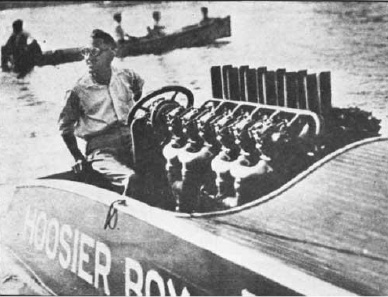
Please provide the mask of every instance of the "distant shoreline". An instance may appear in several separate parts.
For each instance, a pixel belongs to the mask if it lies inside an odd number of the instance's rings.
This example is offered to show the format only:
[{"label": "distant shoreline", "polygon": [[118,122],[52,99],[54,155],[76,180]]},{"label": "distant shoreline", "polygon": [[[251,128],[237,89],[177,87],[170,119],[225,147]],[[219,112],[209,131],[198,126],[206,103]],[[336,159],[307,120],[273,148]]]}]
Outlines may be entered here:
[{"label": "distant shoreline", "polygon": [[[130,6],[139,4],[143,4],[145,1],[0,1],[0,11],[3,10],[19,8],[32,8],[50,6],[61,6],[66,5],[83,4],[92,3],[97,4],[103,6],[109,7]],[[159,3],[162,1],[147,1],[149,3]]]},{"label": "distant shoreline", "polygon": [[1,1],[0,4],[0,10],[12,9],[17,8],[32,8],[36,7],[53,6],[67,5],[74,4],[86,3],[87,2],[67,1]]}]

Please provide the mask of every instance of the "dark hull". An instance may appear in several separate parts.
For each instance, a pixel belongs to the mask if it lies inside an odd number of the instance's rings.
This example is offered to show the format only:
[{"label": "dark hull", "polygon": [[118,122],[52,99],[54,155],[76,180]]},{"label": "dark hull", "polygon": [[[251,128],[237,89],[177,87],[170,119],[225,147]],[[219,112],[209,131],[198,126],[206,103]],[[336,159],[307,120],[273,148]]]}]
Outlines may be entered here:
[{"label": "dark hull", "polygon": [[[3,205],[9,205],[8,209],[2,209],[1,232],[2,243],[9,247],[22,262],[29,266],[39,279],[57,295],[112,295],[141,294],[171,295],[188,293],[192,295],[238,295],[250,293],[257,295],[347,295],[353,293],[368,295],[387,294],[388,288],[385,281],[388,275],[386,263],[388,239],[385,232],[387,207],[385,187],[388,176],[386,155],[388,139],[380,138],[360,142],[338,151],[320,161],[278,190],[249,204],[227,211],[195,215],[179,214],[155,208],[130,198],[125,206],[118,205],[117,227],[112,230],[102,228],[110,205],[123,197],[106,190],[75,182],[48,179],[24,184],[20,186],[0,188]],[[358,251],[367,250],[364,255]],[[361,174],[354,175],[356,169]]]},{"label": "dark hull", "polygon": [[231,36],[230,16],[224,18],[214,19],[212,23],[203,26],[195,25],[184,28],[181,30],[165,36],[151,39],[146,37],[141,37],[134,41],[127,41],[119,46],[117,56],[121,57],[145,54],[157,54],[179,48],[199,46],[202,46],[210,43],[217,39]]},{"label": "dark hull", "polygon": [[18,73],[21,78],[30,72],[40,59],[42,56],[42,52],[40,46],[34,39],[24,50],[19,52],[17,55],[11,54],[10,50],[5,46],[1,46],[1,67],[3,72],[12,71]]},{"label": "dark hull", "polygon": [[76,4],[79,5],[81,1],[62,1],[58,2],[54,1],[1,1],[0,4],[0,11],[3,10],[9,9],[24,8],[34,8],[38,7],[55,6],[72,5]]},{"label": "dark hull", "polygon": [[[120,197],[111,193],[98,189],[94,191],[94,200],[83,195],[74,193],[89,190],[83,185],[74,185],[62,181],[56,184],[52,183],[19,187],[14,195],[12,204],[2,228],[2,243],[8,245],[21,260],[34,271],[41,281],[57,295],[128,295],[128,288],[132,288],[136,295],[142,294],[173,295],[187,292],[192,295],[240,295],[244,289],[262,295],[295,295],[294,291],[216,254],[193,242],[194,237],[201,241],[209,237],[189,224],[170,215],[152,211],[148,214],[160,219],[160,224],[153,220],[143,219],[128,213],[119,211],[117,228],[113,230],[103,230],[103,224],[109,205],[105,202],[111,202]],[[146,206],[132,201],[130,210],[146,216],[142,209]],[[96,271],[105,271],[109,262],[109,274],[105,283],[103,275],[96,281]],[[141,275],[142,280],[128,279],[128,273]],[[188,240],[187,236],[181,234],[190,230],[194,231],[192,239]],[[36,215],[36,221],[30,225],[30,220]],[[100,258],[99,265],[95,264],[96,256]],[[36,228],[31,238],[31,228]]]},{"label": "dark hull", "polygon": [[43,53],[43,55],[36,60],[36,66],[55,65],[73,62],[82,61],[83,57],[81,53],[81,48],[71,48],[67,49],[64,49],[52,51],[47,51]]},{"label": "dark hull", "polygon": [[63,49],[59,50],[42,52],[38,44],[35,40],[31,45],[28,46],[24,54],[20,56],[16,61],[14,57],[6,54],[5,46],[0,50],[2,51],[1,64],[2,70],[6,72],[11,71],[24,75],[30,72],[33,68],[35,66],[56,65],[66,63],[80,61],[84,59],[81,53],[81,48],[77,48]]}]

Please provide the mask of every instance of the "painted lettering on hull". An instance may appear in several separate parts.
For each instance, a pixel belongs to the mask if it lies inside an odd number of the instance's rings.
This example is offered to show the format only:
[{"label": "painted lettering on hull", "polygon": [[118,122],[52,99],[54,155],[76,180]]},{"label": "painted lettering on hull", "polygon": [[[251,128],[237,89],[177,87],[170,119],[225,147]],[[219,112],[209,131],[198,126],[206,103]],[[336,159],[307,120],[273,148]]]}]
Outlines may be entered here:
[{"label": "painted lettering on hull", "polygon": [[[34,209],[29,206],[26,213],[23,230],[23,235],[26,242],[35,250],[43,253],[50,260],[58,262],[61,268],[69,271],[93,286],[97,289],[103,289],[104,294],[111,295],[111,288],[109,284],[109,275],[111,274],[112,262],[112,254],[110,249],[105,243],[95,239],[89,235],[68,224],[61,224],[57,218],[50,217],[43,211]],[[151,269],[145,270],[139,262],[129,257],[124,257],[124,267],[125,283],[123,287],[123,295],[132,296],[154,295],[167,296],[189,296],[190,294],[187,288],[183,287],[182,291],[178,292],[172,279],[164,279],[157,270]]]},{"label": "painted lettering on hull", "polygon": [[170,296],[187,296],[191,296],[186,287],[184,287],[180,295],[177,295],[177,293],[172,280],[170,278],[166,283],[159,273],[152,269],[147,271],[144,277],[144,272],[142,267],[140,263],[130,258],[125,258],[125,296],[143,296],[143,291],[146,296],[156,295],[162,296],[166,296],[166,292],[168,291]]}]

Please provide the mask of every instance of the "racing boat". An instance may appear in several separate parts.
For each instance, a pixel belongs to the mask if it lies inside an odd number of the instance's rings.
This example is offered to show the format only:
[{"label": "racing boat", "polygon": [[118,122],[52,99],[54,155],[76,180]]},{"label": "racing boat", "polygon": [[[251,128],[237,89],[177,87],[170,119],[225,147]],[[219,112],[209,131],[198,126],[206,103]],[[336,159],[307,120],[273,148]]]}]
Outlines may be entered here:
[{"label": "racing boat", "polygon": [[[126,197],[111,191],[98,175],[86,178],[68,171],[17,185],[0,186],[2,203],[8,207],[1,209],[0,233],[3,247],[31,273],[38,283],[53,295],[228,295],[387,295],[388,257],[387,214],[388,138],[379,136],[379,121],[360,109],[340,109],[329,106],[329,84],[327,73],[321,75],[280,71],[273,72],[262,69],[228,67],[212,67],[213,97],[197,104],[191,91],[181,86],[168,86],[151,93],[138,101],[128,116],[133,138],[133,167],[139,176],[139,188],[132,197]],[[234,90],[234,73],[237,68],[238,89]],[[256,85],[247,84],[253,73]],[[254,88],[256,95],[255,103],[249,95]],[[275,87],[277,91],[275,99],[269,96]],[[314,105],[326,113],[313,112]]]}]

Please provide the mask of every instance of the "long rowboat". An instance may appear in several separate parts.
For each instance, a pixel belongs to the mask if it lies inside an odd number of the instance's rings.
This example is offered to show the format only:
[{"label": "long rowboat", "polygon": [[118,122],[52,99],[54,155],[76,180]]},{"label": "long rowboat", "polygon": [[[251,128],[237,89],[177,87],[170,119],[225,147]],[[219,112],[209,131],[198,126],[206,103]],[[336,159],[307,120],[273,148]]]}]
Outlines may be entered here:
[{"label": "long rowboat", "polygon": [[[193,25],[185,27],[180,30],[164,36],[151,38],[146,36],[132,39],[131,41],[127,41],[118,44],[117,56],[122,57],[146,54],[160,54],[178,48],[201,46],[212,43],[217,39],[231,36],[231,29],[230,16],[227,17],[211,19],[210,23],[203,25]],[[35,55],[32,59],[34,60],[33,64],[37,66],[55,65],[72,62],[80,61],[84,58],[81,53],[81,48],[70,48],[66,49],[60,49],[52,51],[46,51],[39,55]],[[9,60],[5,58],[1,60],[3,70],[9,68],[7,64]]]},{"label": "long rowboat", "polygon": [[199,46],[205,45],[210,43],[217,39],[231,36],[231,29],[230,16],[226,16],[228,17],[212,19],[208,24],[202,25],[194,25],[185,27],[178,31],[164,36],[155,38],[141,37],[134,41],[127,41],[119,45],[117,56],[120,57],[145,54],[157,54],[179,48]]}]

